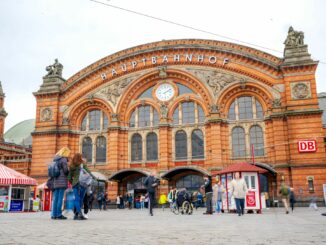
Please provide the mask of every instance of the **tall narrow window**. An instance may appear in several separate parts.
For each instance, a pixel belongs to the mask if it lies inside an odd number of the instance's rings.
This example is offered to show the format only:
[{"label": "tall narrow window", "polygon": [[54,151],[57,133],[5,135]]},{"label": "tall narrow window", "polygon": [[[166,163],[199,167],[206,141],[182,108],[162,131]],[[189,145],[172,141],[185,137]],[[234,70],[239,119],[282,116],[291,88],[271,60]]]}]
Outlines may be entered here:
[{"label": "tall narrow window", "polygon": [[179,108],[177,107],[174,112],[173,115],[173,124],[178,125],[179,123]]},{"label": "tall narrow window", "polygon": [[231,105],[229,109],[228,118],[228,119],[232,120],[236,120],[235,104],[235,100]]},{"label": "tall narrow window", "polygon": [[159,123],[159,118],[158,113],[153,107],[153,126],[157,126]]},{"label": "tall narrow window", "polygon": [[130,118],[129,123],[129,127],[135,127],[135,117],[136,111],[133,111]]},{"label": "tall narrow window", "polygon": [[188,159],[187,158],[187,136],[185,131],[181,130],[180,130],[176,132],[175,139],[175,156],[176,160]]},{"label": "tall narrow window", "polygon": [[150,125],[150,106],[140,106],[138,109],[138,127],[149,127]]},{"label": "tall narrow window", "polygon": [[191,123],[195,123],[195,109],[194,102],[183,102],[182,105],[182,122],[185,124]]},{"label": "tall narrow window", "polygon": [[98,136],[96,140],[96,162],[101,163],[105,163],[106,161],[106,138],[103,136]]},{"label": "tall narrow window", "polygon": [[149,133],[146,138],[146,150],[147,160],[157,160],[158,158],[158,146],[157,135],[154,133]]},{"label": "tall narrow window", "polygon": [[205,116],[204,112],[202,108],[199,104],[197,104],[198,118],[198,122],[201,123],[205,121]]},{"label": "tall narrow window", "polygon": [[198,129],[197,129],[192,132],[191,140],[192,142],[192,158],[195,159],[200,159],[204,158],[204,139],[202,131]]},{"label": "tall narrow window", "polygon": [[86,131],[87,121],[87,113],[83,120],[81,126],[81,131]]},{"label": "tall narrow window", "polygon": [[245,157],[246,153],[245,138],[245,132],[243,128],[241,127],[234,127],[232,131],[232,147],[233,157]]},{"label": "tall narrow window", "polygon": [[99,110],[94,110],[89,112],[89,130],[100,130],[101,111]]},{"label": "tall narrow window", "polygon": [[86,159],[88,163],[92,163],[92,139],[89,137],[85,137],[84,139],[83,137],[82,148],[82,154],[85,159],[86,157]]},{"label": "tall narrow window", "polygon": [[239,117],[240,121],[242,119],[251,119],[253,118],[252,103],[252,97],[241,97],[239,98],[238,99]]},{"label": "tall narrow window", "polygon": [[103,113],[103,130],[106,130],[108,127],[108,118],[104,112]]},{"label": "tall narrow window", "polygon": [[137,134],[135,134],[132,136],[131,143],[131,161],[142,161],[142,139],[141,135]]},{"label": "tall narrow window", "polygon": [[250,129],[250,146],[254,145],[254,152],[255,156],[263,156],[264,154],[264,142],[262,128],[258,126],[252,126]]},{"label": "tall narrow window", "polygon": [[262,106],[256,98],[256,104],[255,102],[256,106],[256,118],[261,119],[263,119],[263,110]]}]

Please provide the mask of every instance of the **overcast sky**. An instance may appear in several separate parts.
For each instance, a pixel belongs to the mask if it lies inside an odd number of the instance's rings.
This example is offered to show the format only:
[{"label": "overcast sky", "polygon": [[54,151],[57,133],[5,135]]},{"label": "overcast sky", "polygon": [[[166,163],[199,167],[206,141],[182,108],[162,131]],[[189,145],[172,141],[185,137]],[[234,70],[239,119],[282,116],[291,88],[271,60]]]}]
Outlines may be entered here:
[{"label": "overcast sky", "polygon": [[[53,63],[56,57],[64,65],[63,76],[67,79],[86,66],[104,57],[120,50],[145,43],[167,39],[198,38],[230,41],[216,36],[202,33],[125,12],[86,0],[0,0],[0,80],[6,95],[5,102],[5,108],[8,113],[5,126],[6,130],[25,119],[35,118],[36,104],[35,99],[32,93],[38,90],[42,82],[42,76],[46,75],[45,67]],[[289,26],[293,25],[294,29],[305,33],[305,41],[313,58],[325,62],[317,67],[317,92],[326,91],[326,1],[302,0],[273,0],[268,1],[218,0],[207,1],[175,0],[154,1],[136,0],[114,0],[108,1],[104,2],[209,31],[214,33],[277,50],[282,52],[284,47],[283,43],[286,37]],[[282,53],[267,51],[272,54],[281,57]]]}]

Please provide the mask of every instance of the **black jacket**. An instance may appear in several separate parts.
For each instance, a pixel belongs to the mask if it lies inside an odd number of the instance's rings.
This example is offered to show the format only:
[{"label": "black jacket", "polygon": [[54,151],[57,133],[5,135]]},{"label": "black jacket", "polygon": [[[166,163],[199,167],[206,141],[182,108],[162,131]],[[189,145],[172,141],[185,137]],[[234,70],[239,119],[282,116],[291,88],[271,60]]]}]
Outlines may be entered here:
[{"label": "black jacket", "polygon": [[159,179],[153,176],[149,176],[145,179],[144,184],[148,192],[153,193],[155,192],[155,190],[159,183]]},{"label": "black jacket", "polygon": [[54,187],[54,189],[63,188],[65,188],[65,190],[68,186],[68,177],[67,177],[69,172],[68,167],[67,159],[66,157],[62,157],[56,156],[54,159],[54,161],[56,161],[58,165],[60,170],[60,174],[58,177],[54,178],[54,183],[53,181]]},{"label": "black jacket", "polygon": [[209,177],[206,181],[205,179],[204,189],[205,187],[205,193],[208,193],[213,192],[212,188],[212,184],[210,179]]}]

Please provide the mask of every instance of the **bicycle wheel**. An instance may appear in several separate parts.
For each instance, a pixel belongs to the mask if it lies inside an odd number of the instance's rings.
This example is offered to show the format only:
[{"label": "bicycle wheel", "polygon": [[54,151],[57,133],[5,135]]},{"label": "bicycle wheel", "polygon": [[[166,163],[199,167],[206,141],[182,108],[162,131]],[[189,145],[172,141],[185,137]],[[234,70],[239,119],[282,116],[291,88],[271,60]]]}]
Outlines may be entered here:
[{"label": "bicycle wheel", "polygon": [[185,214],[190,214],[192,213],[191,209],[191,205],[188,201],[184,201],[182,205],[182,213]]}]

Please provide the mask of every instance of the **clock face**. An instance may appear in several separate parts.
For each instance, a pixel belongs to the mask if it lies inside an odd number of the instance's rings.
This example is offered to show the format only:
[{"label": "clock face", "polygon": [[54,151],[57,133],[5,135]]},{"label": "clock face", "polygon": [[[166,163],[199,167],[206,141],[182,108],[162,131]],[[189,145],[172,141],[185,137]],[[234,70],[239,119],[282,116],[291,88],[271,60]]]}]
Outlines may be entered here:
[{"label": "clock face", "polygon": [[174,95],[175,91],[174,92],[174,88],[171,84],[167,83],[162,83],[164,84],[158,85],[160,86],[156,89],[155,94],[158,99],[162,101],[167,101],[171,99]]}]

